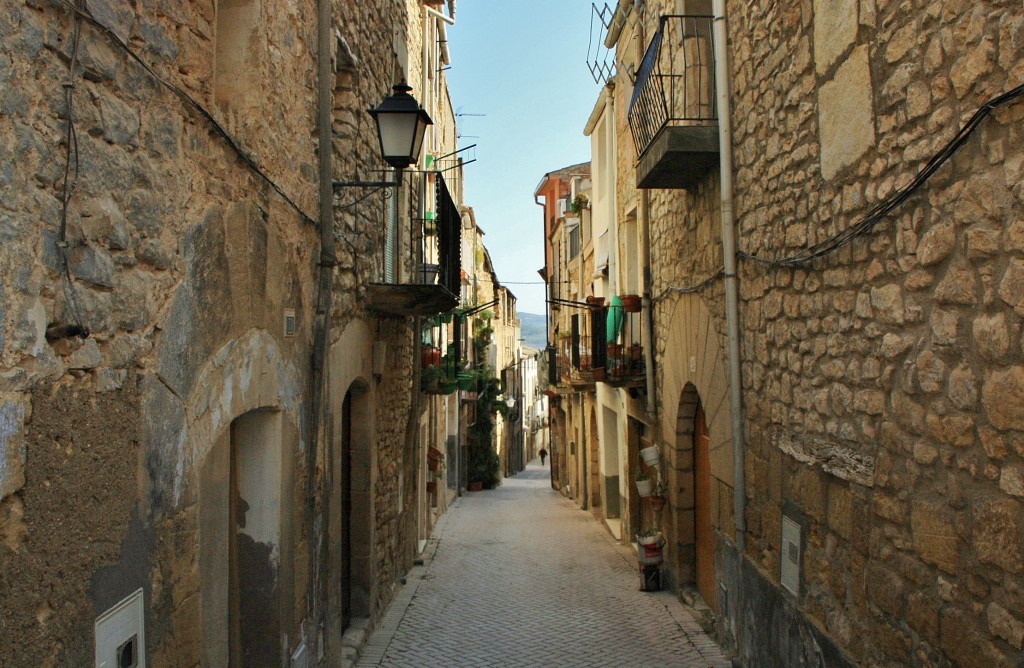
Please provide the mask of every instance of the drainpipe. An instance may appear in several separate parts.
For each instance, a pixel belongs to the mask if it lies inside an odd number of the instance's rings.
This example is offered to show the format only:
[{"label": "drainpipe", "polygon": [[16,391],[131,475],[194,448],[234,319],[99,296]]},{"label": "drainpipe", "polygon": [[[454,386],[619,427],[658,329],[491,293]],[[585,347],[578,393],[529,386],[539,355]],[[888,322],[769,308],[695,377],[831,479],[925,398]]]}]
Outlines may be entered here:
[{"label": "drainpipe", "polygon": [[647,339],[645,347],[646,409],[649,418],[656,422],[656,407],[655,358],[654,320],[652,294],[651,248],[650,231],[650,199],[649,190],[645,189],[641,191],[640,212],[642,264],[644,329],[647,333]]},{"label": "drainpipe", "polygon": [[728,341],[728,365],[733,441],[735,524],[736,530],[737,566],[741,568],[745,545],[745,481],[744,454],[745,438],[743,424],[740,364],[739,304],[735,228],[733,205],[731,118],[729,94],[730,85],[725,8],[725,0],[713,0],[715,76],[720,150],[721,221],[725,280]]},{"label": "drainpipe", "polygon": [[[318,480],[316,474],[318,461],[324,461],[325,470],[330,470],[320,450],[324,445],[319,437],[321,417],[326,413],[324,385],[325,381],[333,292],[332,288],[333,270],[337,263],[334,244],[332,162],[333,146],[332,137],[334,72],[332,67],[331,0],[317,0],[317,55],[318,101],[317,126],[319,149],[319,189],[320,250],[317,303],[314,322],[309,430],[310,447],[307,452],[307,510],[310,514],[311,541],[319,547],[319,556],[310,560],[309,569],[310,594],[307,608],[310,622],[316,622],[318,630],[322,632],[324,621],[320,598],[319,570],[327,563],[327,542],[322,534],[316,535],[314,511]],[[326,520],[319,525],[321,533],[326,525]]]}]

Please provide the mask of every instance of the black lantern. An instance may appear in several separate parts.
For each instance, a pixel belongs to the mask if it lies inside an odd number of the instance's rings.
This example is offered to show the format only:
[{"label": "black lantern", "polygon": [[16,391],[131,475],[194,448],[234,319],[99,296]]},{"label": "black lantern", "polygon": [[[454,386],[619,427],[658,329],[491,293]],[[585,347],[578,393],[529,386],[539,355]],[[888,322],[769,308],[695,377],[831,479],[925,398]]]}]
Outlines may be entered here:
[{"label": "black lantern", "polygon": [[404,83],[393,86],[394,93],[383,100],[378,108],[368,110],[377,124],[383,159],[394,168],[401,170],[417,162],[420,154],[426,128],[432,121],[427,113],[409,92],[413,89]]}]

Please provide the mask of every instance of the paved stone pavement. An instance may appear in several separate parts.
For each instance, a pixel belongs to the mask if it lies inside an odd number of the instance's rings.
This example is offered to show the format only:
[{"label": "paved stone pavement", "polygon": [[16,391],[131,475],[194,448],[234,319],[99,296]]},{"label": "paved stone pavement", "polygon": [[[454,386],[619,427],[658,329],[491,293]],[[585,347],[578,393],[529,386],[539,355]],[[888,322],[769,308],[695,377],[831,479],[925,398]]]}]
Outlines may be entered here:
[{"label": "paved stone pavement", "polygon": [[620,545],[586,512],[579,510],[550,488],[548,469],[533,461],[526,470],[497,489],[467,494],[446,514],[424,552],[425,564],[414,568],[392,606],[362,650],[357,667],[523,667],[554,666],[577,667],[730,666],[721,649],[706,636],[684,605],[668,592],[641,593],[637,563],[632,551]]}]

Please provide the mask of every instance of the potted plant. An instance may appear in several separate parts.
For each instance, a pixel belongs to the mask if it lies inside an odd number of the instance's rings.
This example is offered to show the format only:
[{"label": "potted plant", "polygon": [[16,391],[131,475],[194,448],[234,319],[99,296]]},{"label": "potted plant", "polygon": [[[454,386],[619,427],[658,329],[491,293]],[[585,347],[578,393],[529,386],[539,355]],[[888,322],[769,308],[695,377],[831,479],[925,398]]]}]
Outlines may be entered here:
[{"label": "potted plant", "polygon": [[426,490],[428,494],[432,494],[436,493],[437,489],[437,481],[428,481],[426,484]]},{"label": "potted plant", "polygon": [[639,295],[631,294],[629,295],[623,295],[620,297],[622,304],[623,312],[633,313],[640,312],[641,308],[641,298]]},{"label": "potted plant", "polygon": [[590,203],[588,197],[582,193],[578,193],[573,200],[571,206],[571,211],[578,213],[585,209],[589,208]]},{"label": "potted plant", "polygon": [[653,467],[657,466],[659,462],[659,448],[655,445],[653,445],[642,449],[638,452],[646,465]]},{"label": "potted plant", "polygon": [[650,496],[653,490],[653,481],[647,474],[640,472],[636,474],[635,483],[639,496],[644,497]]},{"label": "potted plant", "polygon": [[433,447],[429,447],[427,451],[427,455],[428,467],[430,471],[435,472],[439,470],[442,457],[441,451]]},{"label": "potted plant", "polygon": [[588,296],[586,299],[586,303],[590,306],[596,308],[601,308],[604,304],[604,297]]},{"label": "potted plant", "polygon": [[436,283],[440,267],[438,264],[426,263],[421,263],[420,265],[419,274],[420,284],[430,285]]},{"label": "potted plant", "polygon": [[641,529],[637,534],[637,541],[640,545],[647,546],[660,546],[663,542],[663,537],[661,531],[655,528],[648,528],[646,529]]},{"label": "potted plant", "polygon": [[429,366],[424,368],[421,374],[421,390],[426,393],[431,394],[435,394],[440,393],[440,384],[442,377],[442,373],[440,368],[436,366]]},{"label": "potted plant", "polygon": [[423,346],[421,355],[422,367],[425,369],[433,367],[440,367],[441,361],[441,352],[439,348],[434,346]]},{"label": "potted plant", "polygon": [[652,494],[648,498],[654,511],[660,511],[665,505],[667,501],[666,494],[667,490],[664,484],[659,481],[652,489]]}]

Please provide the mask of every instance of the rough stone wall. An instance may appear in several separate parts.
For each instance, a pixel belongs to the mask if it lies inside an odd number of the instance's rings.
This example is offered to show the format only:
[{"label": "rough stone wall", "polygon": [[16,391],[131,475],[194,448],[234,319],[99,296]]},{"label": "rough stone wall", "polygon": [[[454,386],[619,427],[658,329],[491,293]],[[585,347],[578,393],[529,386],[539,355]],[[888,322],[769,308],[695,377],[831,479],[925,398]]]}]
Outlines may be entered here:
[{"label": "rough stone wall", "polygon": [[[70,285],[62,278],[59,237],[66,122],[64,83],[73,54],[72,15],[55,2],[16,1],[0,18],[0,224],[3,228],[0,392],[0,519],[4,636],[25,639],[0,648],[3,665],[76,665],[89,662],[92,620],[134,587],[145,588],[149,656],[159,662],[193,665],[202,652],[198,577],[197,468],[214,441],[242,411],[265,406],[285,413],[300,433],[289,445],[294,475],[283,504],[282,554],[292,578],[288,636],[293,649],[301,636],[311,559],[306,416],[319,235],[317,228],[315,1],[254,1],[256,26],[251,35],[256,90],[234,98],[218,94],[216,3],[168,3],[135,7],[93,0],[85,8],[152,67],[155,77],[95,27],[82,23],[73,96],[78,155],[67,218]],[[379,102],[394,80],[396,56],[388,46],[405,39],[406,2],[337,2],[336,21],[358,61],[336,90],[336,178],[376,178],[378,142],[364,109]],[[341,211],[333,334],[362,313],[358,306],[364,284],[380,275],[384,201],[378,197]],[[413,465],[402,455],[411,394],[411,379],[398,370],[384,380],[382,425],[401,425],[394,434],[382,429],[382,468]],[[381,578],[393,583],[404,566],[416,528],[389,524],[397,496],[382,488],[378,497],[384,518]],[[46,341],[46,325],[80,321],[92,331],[91,338]],[[382,336],[404,360],[412,357],[408,327],[384,323]],[[284,309],[295,310],[297,335],[284,336]],[[289,204],[239,154],[247,156],[293,203]],[[48,586],[54,572],[39,565],[65,563],[64,577]],[[179,95],[158,84],[156,75],[180,89]],[[230,136],[235,148],[220,134],[210,117]],[[402,501],[412,508],[411,486]]]},{"label": "rough stone wall", "polygon": [[[740,263],[743,400],[747,438],[747,547],[739,581],[732,578],[736,555],[720,554],[730,589],[749,592],[743,611],[731,611],[746,658],[896,665],[1017,665],[1024,645],[1022,465],[1021,298],[1022,104],[997,109],[950,163],[871,233],[803,268],[767,268]],[[914,176],[985,100],[1024,81],[1024,23],[1018,2],[806,2],[787,5],[729,2],[730,70],[739,249],[771,259],[789,255],[845,229]],[[649,192],[659,388],[672,353],[663,335],[675,297],[665,289],[698,284],[721,268],[717,174],[710,174],[689,192]],[[798,597],[779,588],[782,514],[798,520],[804,544]],[[632,138],[623,132],[629,86],[617,88],[620,214],[632,204]],[[647,2],[639,24],[630,21],[620,40],[620,61],[635,62],[630,30],[644,24],[648,39],[657,15],[677,8]],[[719,281],[700,291],[724,340],[724,291]],[[766,607],[779,612],[770,626],[755,623]],[[659,413],[677,397],[659,396]]]},{"label": "rough stone wall", "polygon": [[[1024,104],[998,109],[947,165],[872,233],[802,269],[741,267],[745,412],[748,441],[748,557],[778,582],[781,513],[801,518],[805,543],[799,596],[789,600],[800,616],[813,621],[856,662],[885,665],[1018,665],[1024,645],[1024,516],[1021,505],[1024,351],[1021,344],[1022,184]],[[729,2],[739,248],[770,258],[781,257],[844,230],[910,179],[986,99],[1024,81],[1024,19],[1016,2],[899,3],[849,0],[779,6]]]}]

